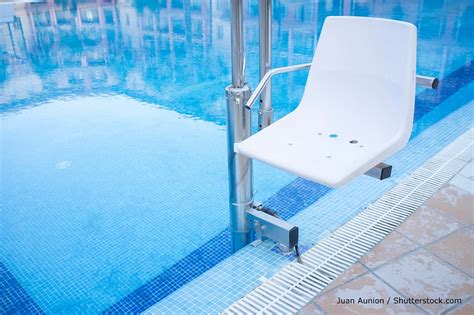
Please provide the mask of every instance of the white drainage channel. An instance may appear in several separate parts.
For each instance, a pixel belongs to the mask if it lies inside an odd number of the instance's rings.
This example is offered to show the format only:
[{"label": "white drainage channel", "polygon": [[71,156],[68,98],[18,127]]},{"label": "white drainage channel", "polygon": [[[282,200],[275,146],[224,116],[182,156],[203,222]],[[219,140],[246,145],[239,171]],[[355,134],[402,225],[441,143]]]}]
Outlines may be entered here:
[{"label": "white drainage channel", "polygon": [[304,264],[292,262],[248,294],[228,307],[223,314],[274,313],[295,313],[303,307],[338,276],[359,259],[399,225],[465,165],[465,160],[469,159],[474,145],[473,138],[474,130],[471,129],[437,154],[400,183],[350,221],[339,228],[302,255]]}]

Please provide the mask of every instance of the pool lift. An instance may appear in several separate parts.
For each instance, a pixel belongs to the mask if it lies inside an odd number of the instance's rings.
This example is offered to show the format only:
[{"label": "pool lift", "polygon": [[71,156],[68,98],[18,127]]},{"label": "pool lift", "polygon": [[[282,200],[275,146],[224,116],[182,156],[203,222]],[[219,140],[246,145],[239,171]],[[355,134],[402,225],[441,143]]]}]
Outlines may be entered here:
[{"label": "pool lift", "polygon": [[[392,166],[382,162],[407,144],[412,130],[416,84],[435,89],[439,79],[416,75],[416,27],[408,23],[386,19],[342,16],[326,18],[318,43],[313,61],[309,63],[271,69],[271,30],[272,0],[259,0],[259,53],[260,81],[253,93],[245,80],[244,42],[243,35],[243,0],[231,0],[231,28],[232,84],[226,88],[230,223],[233,251],[238,250],[250,243],[256,246],[266,238],[270,238],[288,250],[295,250],[298,258],[298,226],[279,218],[277,213],[253,200],[252,169],[252,159],[256,159],[307,179],[331,187],[339,187],[363,174],[382,180],[391,176]],[[296,110],[274,123],[271,96],[271,79],[274,75],[310,69],[302,100]],[[251,108],[259,99],[258,123],[260,131],[251,136]]]}]

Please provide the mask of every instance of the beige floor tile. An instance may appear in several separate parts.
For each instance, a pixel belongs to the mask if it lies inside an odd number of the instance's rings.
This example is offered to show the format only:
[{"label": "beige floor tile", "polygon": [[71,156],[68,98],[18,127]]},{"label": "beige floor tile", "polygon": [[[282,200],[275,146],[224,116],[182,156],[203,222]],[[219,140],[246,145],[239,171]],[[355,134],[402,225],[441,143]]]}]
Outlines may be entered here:
[{"label": "beige floor tile", "polygon": [[448,315],[470,315],[474,314],[474,304],[472,303],[473,301],[472,300],[467,303],[460,306],[446,313]]},{"label": "beige floor tile", "polygon": [[465,224],[474,224],[474,195],[467,192],[457,187],[450,185],[446,185],[425,203],[426,206],[432,209],[436,209],[456,219]]},{"label": "beige floor tile", "polygon": [[339,276],[324,289],[321,293],[322,294],[358,276],[368,271],[359,263],[356,263],[352,265],[352,266]]},{"label": "beige floor tile", "polygon": [[440,238],[445,236],[462,227],[463,226],[454,220],[442,214],[423,205],[412,214],[397,230],[399,232],[413,241],[419,244],[425,245],[435,241]]},{"label": "beige floor tile", "polygon": [[[411,305],[395,304],[391,303],[387,304],[389,298],[392,298],[398,294],[372,274],[368,273],[357,278],[342,285],[327,293],[316,298],[315,301],[321,308],[329,314],[369,314],[373,315],[380,314],[399,314],[404,312],[414,314],[420,312],[417,308]],[[359,298],[364,299],[383,299],[383,301],[378,303],[367,301],[367,303],[359,303]],[[354,303],[344,304],[338,304],[338,299],[353,299]]]},{"label": "beige floor tile", "polygon": [[[472,278],[459,271],[431,254],[427,250],[420,249],[397,260],[390,262],[374,272],[387,282],[394,288],[409,298],[466,298],[474,293],[474,283]],[[430,312],[438,313],[445,310],[452,305],[432,304],[419,305]]]},{"label": "beige floor tile", "polygon": [[452,185],[462,189],[472,194],[474,194],[474,181],[470,179],[459,174],[456,175],[448,182]]},{"label": "beige floor tile", "polygon": [[304,307],[296,314],[301,315],[322,315],[326,314],[325,312],[320,310],[315,304],[311,303],[309,303]]},{"label": "beige floor tile", "polygon": [[429,246],[428,250],[467,273],[474,277],[474,252],[470,249],[474,243],[474,230],[466,228],[456,232],[445,238]]},{"label": "beige floor tile", "polygon": [[365,265],[370,268],[374,268],[406,253],[417,248],[417,245],[408,239],[398,233],[394,232],[389,235],[372,250],[361,259],[361,262]]}]

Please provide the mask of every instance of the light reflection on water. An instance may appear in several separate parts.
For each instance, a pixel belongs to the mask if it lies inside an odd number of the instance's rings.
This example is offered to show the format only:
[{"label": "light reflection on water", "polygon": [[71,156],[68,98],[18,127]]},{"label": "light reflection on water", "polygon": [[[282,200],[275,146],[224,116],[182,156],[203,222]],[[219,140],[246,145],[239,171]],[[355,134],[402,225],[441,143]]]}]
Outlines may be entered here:
[{"label": "light reflection on water", "polygon": [[[149,103],[158,104],[188,115],[222,124],[225,120],[223,89],[229,82],[230,64],[229,1],[192,1],[188,0],[174,1],[70,1],[64,0],[16,7],[15,16],[0,25],[1,34],[0,49],[0,105],[5,110],[37,104],[58,97],[99,93],[125,94]],[[320,30],[325,17],[329,15],[365,15],[400,19],[414,23],[419,28],[419,73],[443,77],[472,58],[472,21],[474,17],[474,7],[470,1],[391,1],[381,4],[375,1],[274,1],[274,22],[273,26],[274,66],[280,66],[310,61],[316,44],[316,35]],[[258,0],[245,1],[245,31],[247,43],[247,78],[255,87],[258,73]],[[275,79],[275,102],[277,118],[294,108],[300,97],[306,78],[304,72],[285,75]]]}]

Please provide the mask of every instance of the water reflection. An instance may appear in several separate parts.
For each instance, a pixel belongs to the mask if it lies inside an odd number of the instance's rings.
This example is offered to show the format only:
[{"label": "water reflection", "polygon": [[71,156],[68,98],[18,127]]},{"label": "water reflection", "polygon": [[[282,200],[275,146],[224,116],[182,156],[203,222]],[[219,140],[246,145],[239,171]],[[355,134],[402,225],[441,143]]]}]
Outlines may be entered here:
[{"label": "water reflection", "polygon": [[[62,95],[117,92],[147,98],[165,106],[191,90],[197,90],[196,84],[213,83],[222,86],[227,73],[227,46],[226,21],[219,18],[212,18],[212,7],[221,12],[220,5],[204,2],[200,3],[161,1],[154,6],[144,6],[141,0],[133,5],[111,1],[61,2],[50,1],[46,4],[27,5],[17,9],[12,20],[2,24],[2,61],[5,65],[2,80],[0,103],[16,107],[20,101],[35,102]],[[176,102],[177,110],[187,111],[183,108],[188,104],[182,101]]]},{"label": "water reflection", "polygon": [[[3,16],[0,26],[0,104],[5,111],[37,104],[57,97],[98,93],[121,93],[170,108],[182,113],[219,123],[224,123],[223,88],[229,83],[230,38],[229,27],[230,1],[214,0],[162,0],[154,1],[138,0],[132,1],[98,0],[94,1],[48,0],[46,4],[2,5]],[[320,31],[324,18],[329,15],[366,15],[408,20],[419,27],[419,68],[430,74],[444,75],[472,58],[472,31],[467,21],[474,19],[474,6],[468,1],[427,0],[423,1],[354,1],[348,0],[306,1],[274,0],[274,65],[281,66],[310,60],[316,45],[316,34]],[[258,69],[258,0],[244,1],[248,58],[247,77],[251,83],[256,84]],[[298,102],[305,79],[304,74],[291,74],[278,79],[274,88],[279,90],[275,102],[284,114]]]}]

